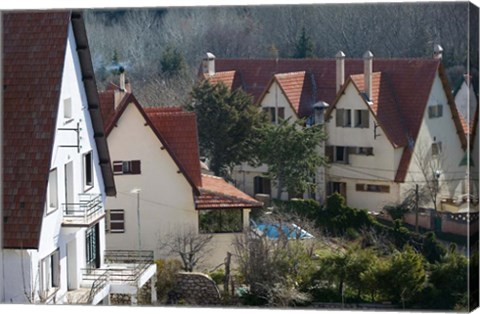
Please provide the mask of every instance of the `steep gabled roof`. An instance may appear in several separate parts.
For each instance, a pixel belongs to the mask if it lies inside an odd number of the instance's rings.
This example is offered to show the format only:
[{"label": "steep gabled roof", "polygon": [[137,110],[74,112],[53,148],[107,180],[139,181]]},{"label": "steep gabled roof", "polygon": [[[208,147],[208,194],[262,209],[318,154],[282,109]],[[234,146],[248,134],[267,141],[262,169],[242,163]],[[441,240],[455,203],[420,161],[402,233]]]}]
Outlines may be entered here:
[{"label": "steep gabled roof", "polygon": [[300,72],[280,73],[274,75],[270,81],[262,94],[258,99],[258,103],[261,103],[263,99],[269,91],[274,83],[278,84],[282,92],[285,96],[292,109],[298,117],[302,118],[312,114],[313,108],[313,103],[315,102],[314,83],[311,76],[305,71],[298,71]]},{"label": "steep gabled roof", "polygon": [[254,199],[227,182],[222,178],[210,175],[202,174],[202,178],[203,186],[200,190],[200,195],[195,198],[196,209],[210,209],[233,208],[253,208],[262,207],[263,204]]},{"label": "steep gabled roof", "polygon": [[194,112],[184,112],[179,109],[174,109],[167,107],[162,110],[160,106],[152,110],[145,110],[152,123],[166,141],[176,158],[183,166],[187,174],[194,183],[196,187],[202,187],[202,181],[201,176],[198,139],[197,133],[196,116]]},{"label": "steep gabled roof", "polygon": [[3,87],[4,91],[3,118],[4,127],[3,134],[3,246],[7,248],[28,249],[38,249],[40,234],[45,206],[49,173],[56,126],[56,121],[66,52],[69,24],[72,23],[86,95],[101,164],[102,173],[107,194],[112,195],[116,194],[108,151],[103,133],[103,127],[101,117],[98,111],[98,98],[82,14],[64,11],[50,12],[7,13],[3,14],[3,70],[4,76]]},{"label": "steep gabled roof", "polygon": [[208,79],[211,84],[216,84],[220,82],[224,83],[230,90],[233,90],[242,86],[241,81],[237,71],[226,71],[224,72],[218,72],[213,76],[204,75],[204,79]]},{"label": "steep gabled roof", "polygon": [[[198,188],[201,184],[200,174],[196,175],[195,167],[195,163],[192,156],[195,152],[190,143],[187,150],[181,146],[187,142],[177,143],[174,135],[168,132],[161,124],[162,118],[156,116],[162,113],[161,107],[154,109],[144,109],[132,93],[126,93],[117,108],[112,110],[114,104],[111,97],[103,95],[114,91],[107,90],[100,93],[100,99],[108,102],[101,102],[102,114],[109,114],[103,117],[105,121],[111,121],[104,126],[107,137],[114,128],[123,114],[127,107],[131,104],[135,106],[154,133],[162,145],[168,152],[179,169],[189,183],[196,194],[199,193]],[[191,125],[185,125],[185,130],[179,130],[178,126],[168,122],[171,127],[180,132],[178,139],[183,142],[182,137],[189,136],[194,128],[196,136],[196,123],[193,125],[190,117],[190,121],[182,121]],[[178,113],[179,111],[170,107],[165,107],[164,112],[167,116],[171,113]],[[197,153],[198,172],[200,173],[200,162],[198,156],[198,143],[197,145]]]}]

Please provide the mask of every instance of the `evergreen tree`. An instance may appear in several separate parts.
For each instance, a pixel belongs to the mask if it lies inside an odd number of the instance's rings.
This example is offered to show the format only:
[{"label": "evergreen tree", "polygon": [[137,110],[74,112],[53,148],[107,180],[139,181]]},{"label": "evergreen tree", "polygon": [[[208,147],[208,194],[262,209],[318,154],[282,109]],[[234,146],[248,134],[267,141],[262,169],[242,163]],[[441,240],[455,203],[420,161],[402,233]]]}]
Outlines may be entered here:
[{"label": "evergreen tree", "polygon": [[295,46],[295,52],[293,56],[293,58],[313,58],[315,57],[314,50],[314,45],[310,37],[306,34],[306,30],[304,25],[304,27],[302,27],[301,34]]},{"label": "evergreen tree", "polygon": [[161,68],[163,73],[169,77],[182,74],[184,73],[186,68],[186,64],[183,56],[177,48],[172,46],[168,46],[163,53],[160,62]]},{"label": "evergreen tree", "polygon": [[256,158],[256,151],[258,132],[265,120],[258,107],[254,105],[250,96],[240,89],[232,91],[224,83],[212,84],[207,79],[194,87],[191,93],[192,103],[188,105],[186,109],[196,112],[199,138],[200,153],[210,160],[210,168],[216,175],[223,176],[228,178],[233,167],[242,162],[254,162]]},{"label": "evergreen tree", "polygon": [[281,199],[281,194],[285,189],[291,197],[300,194],[315,187],[313,177],[318,167],[325,164],[325,159],[319,153],[317,147],[321,142],[325,140],[325,135],[319,125],[304,128],[302,119],[293,124],[287,119],[276,125],[272,124],[268,124],[261,130],[261,139],[258,149],[259,158],[261,162],[268,165],[268,174],[271,179],[275,180],[278,190],[276,198]]}]

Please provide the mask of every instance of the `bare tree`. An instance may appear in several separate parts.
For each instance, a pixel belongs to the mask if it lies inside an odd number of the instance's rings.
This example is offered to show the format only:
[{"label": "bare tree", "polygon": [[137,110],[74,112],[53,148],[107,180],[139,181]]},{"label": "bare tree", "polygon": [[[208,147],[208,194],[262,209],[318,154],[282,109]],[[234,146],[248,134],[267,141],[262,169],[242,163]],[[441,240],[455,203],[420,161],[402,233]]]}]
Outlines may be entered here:
[{"label": "bare tree", "polygon": [[200,234],[193,227],[185,226],[182,228],[176,228],[176,230],[162,235],[159,240],[159,250],[166,255],[173,257],[179,257],[183,264],[183,268],[185,271],[192,272],[198,264],[202,262],[211,251],[210,242],[213,238],[213,234]]}]

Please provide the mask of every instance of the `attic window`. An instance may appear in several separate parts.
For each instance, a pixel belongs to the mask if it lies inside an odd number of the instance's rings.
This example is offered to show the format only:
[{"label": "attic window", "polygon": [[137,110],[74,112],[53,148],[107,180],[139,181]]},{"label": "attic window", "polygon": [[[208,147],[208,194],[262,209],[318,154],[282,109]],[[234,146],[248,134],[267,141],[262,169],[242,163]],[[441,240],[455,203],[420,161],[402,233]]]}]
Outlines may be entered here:
[{"label": "attic window", "polygon": [[63,102],[63,106],[64,118],[66,123],[72,121],[72,99],[70,98],[65,98]]},{"label": "attic window", "polygon": [[277,114],[276,114],[278,111],[278,123],[281,119],[282,121],[285,117],[285,108],[281,107],[275,108],[277,107],[265,107],[261,110],[263,110],[263,112],[267,114],[271,123],[277,123]]},{"label": "attic window", "polygon": [[113,164],[113,170],[115,175],[130,174],[141,174],[141,164],[140,160],[132,160],[130,161],[114,161]]},{"label": "attic window", "polygon": [[429,106],[428,109],[428,115],[430,119],[435,118],[442,117],[443,115],[443,105],[441,104],[436,104],[438,105]]},{"label": "attic window", "polygon": [[84,191],[91,189],[93,186],[93,161],[92,150],[84,155]]},{"label": "attic window", "polygon": [[54,169],[50,171],[48,183],[48,200],[47,213],[54,211],[58,208],[58,184],[57,173],[57,169]]},{"label": "attic window", "polygon": [[442,149],[442,143],[440,142],[434,142],[433,144],[432,142],[431,150],[432,156],[437,156],[441,153]]},{"label": "attic window", "polygon": [[352,123],[351,118],[351,110],[349,109],[336,109],[336,126],[339,127],[351,127]]},{"label": "attic window", "polygon": [[369,126],[369,111],[367,110],[355,110],[355,128],[368,128]]}]

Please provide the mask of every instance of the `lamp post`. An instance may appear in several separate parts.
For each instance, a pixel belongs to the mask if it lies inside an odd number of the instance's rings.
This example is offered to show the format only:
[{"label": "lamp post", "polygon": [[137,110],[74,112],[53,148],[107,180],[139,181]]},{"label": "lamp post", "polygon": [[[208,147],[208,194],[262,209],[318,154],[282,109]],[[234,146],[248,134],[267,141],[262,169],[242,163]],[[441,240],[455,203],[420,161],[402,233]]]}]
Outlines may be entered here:
[{"label": "lamp post", "polygon": [[141,242],[141,232],[140,213],[140,195],[141,189],[137,188],[134,189],[130,191],[132,192],[130,193],[138,195],[137,196],[137,222],[138,240],[138,250],[140,251],[142,247]]}]

